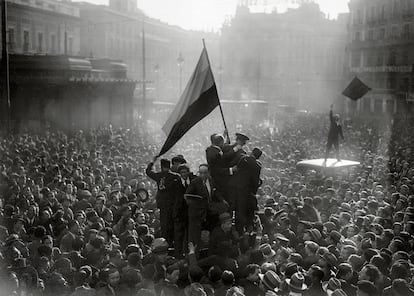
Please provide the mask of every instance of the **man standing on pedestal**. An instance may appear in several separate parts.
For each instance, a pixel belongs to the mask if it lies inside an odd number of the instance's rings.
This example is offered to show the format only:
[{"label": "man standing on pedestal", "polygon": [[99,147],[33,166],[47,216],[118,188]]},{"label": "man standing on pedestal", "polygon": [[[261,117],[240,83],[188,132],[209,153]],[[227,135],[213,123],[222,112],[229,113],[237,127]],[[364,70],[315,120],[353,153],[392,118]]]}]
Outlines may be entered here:
[{"label": "man standing on pedestal", "polygon": [[160,215],[161,233],[162,237],[166,239],[169,244],[172,245],[174,238],[174,228],[173,211],[175,200],[175,190],[180,179],[179,175],[170,171],[170,161],[166,159],[161,159],[161,171],[157,172],[153,171],[154,162],[158,159],[156,157],[152,162],[148,164],[146,171],[147,176],[153,180],[157,183],[158,190],[156,196],[156,205],[160,211]]}]

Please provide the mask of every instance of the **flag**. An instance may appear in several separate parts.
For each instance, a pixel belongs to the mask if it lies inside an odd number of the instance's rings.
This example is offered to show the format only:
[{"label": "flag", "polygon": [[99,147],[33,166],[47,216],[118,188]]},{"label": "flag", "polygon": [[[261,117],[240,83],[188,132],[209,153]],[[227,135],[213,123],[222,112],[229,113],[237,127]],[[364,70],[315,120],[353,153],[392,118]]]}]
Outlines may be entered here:
[{"label": "flag", "polygon": [[196,67],[180,99],[172,113],[162,128],[167,137],[167,138],[158,156],[165,154],[168,151],[196,124],[210,113],[220,104],[216,86],[205,46]]},{"label": "flag", "polygon": [[369,87],[361,81],[358,77],[354,77],[354,78],[342,93],[345,96],[355,101],[359,99],[364,96],[367,92],[371,90],[371,88]]}]

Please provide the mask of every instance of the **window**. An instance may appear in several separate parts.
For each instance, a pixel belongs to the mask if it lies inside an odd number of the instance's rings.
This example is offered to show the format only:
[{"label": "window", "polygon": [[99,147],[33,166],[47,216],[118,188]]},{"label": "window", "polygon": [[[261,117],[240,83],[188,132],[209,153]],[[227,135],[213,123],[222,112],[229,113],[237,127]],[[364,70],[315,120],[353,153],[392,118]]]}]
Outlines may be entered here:
[{"label": "window", "polygon": [[357,51],[356,51],[352,52],[351,68],[352,67],[360,67],[361,53]]},{"label": "window", "polygon": [[397,26],[393,26],[392,28],[391,37],[394,38],[398,37],[398,28]]},{"label": "window", "polygon": [[68,42],[68,53],[72,55],[73,53],[73,38],[71,37],[69,37]]},{"label": "window", "polygon": [[381,10],[381,19],[384,20],[385,20],[386,16],[386,5],[384,5],[386,4],[382,5]]},{"label": "window", "polygon": [[385,28],[383,28],[379,30],[378,39],[381,40],[385,38]]},{"label": "window", "polygon": [[23,52],[27,53],[29,50],[30,42],[30,38],[29,31],[25,30],[23,33]]},{"label": "window", "polygon": [[396,52],[395,50],[391,50],[388,57],[388,64],[389,66],[393,66],[396,65]]},{"label": "window", "polygon": [[408,92],[409,88],[409,78],[406,77],[400,80],[400,90],[403,91]]},{"label": "window", "polygon": [[383,54],[384,53],[380,52],[377,54],[376,65],[377,66],[383,66]]},{"label": "window", "polygon": [[43,51],[43,33],[38,33],[37,44],[37,51],[40,53],[44,52]]},{"label": "window", "polygon": [[56,37],[55,35],[51,35],[50,46],[50,50],[52,53],[56,53]]},{"label": "window", "polygon": [[370,10],[370,16],[369,20],[371,21],[375,21],[376,19],[375,10],[375,6],[372,6]]},{"label": "window", "polygon": [[401,54],[401,65],[408,65],[409,55],[407,50],[404,50]]},{"label": "window", "polygon": [[410,33],[410,26],[409,24],[405,24],[403,27],[402,36],[403,38],[408,39],[409,39]]},{"label": "window", "polygon": [[393,17],[397,17],[399,12],[399,8],[398,1],[396,0],[394,2],[392,13]]},{"label": "window", "polygon": [[368,33],[367,40],[374,40],[374,30],[369,30]]},{"label": "window", "polygon": [[353,40],[357,41],[361,41],[361,32],[357,31],[355,34],[355,39]]},{"label": "window", "polygon": [[14,51],[15,47],[15,32],[14,28],[9,28],[8,31],[8,47],[10,51]]},{"label": "window", "polygon": [[363,18],[362,11],[363,10],[359,9],[357,11],[357,20],[358,24],[362,24],[363,22]]}]

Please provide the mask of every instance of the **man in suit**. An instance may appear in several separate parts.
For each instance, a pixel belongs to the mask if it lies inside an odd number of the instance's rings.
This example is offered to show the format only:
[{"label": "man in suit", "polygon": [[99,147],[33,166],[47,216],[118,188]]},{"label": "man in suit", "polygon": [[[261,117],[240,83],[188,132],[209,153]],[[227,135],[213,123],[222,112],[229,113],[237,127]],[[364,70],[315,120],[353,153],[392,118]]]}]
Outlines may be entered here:
[{"label": "man in suit", "polygon": [[237,167],[238,164],[242,158],[248,155],[246,151],[243,148],[247,143],[250,139],[245,135],[241,133],[236,133],[236,140],[234,144],[230,145],[225,145],[223,148],[223,152],[226,153],[233,150],[234,152],[231,157],[228,161],[227,166],[232,167],[236,166],[235,172],[230,177],[227,186],[227,192],[229,192],[228,201],[230,208],[231,212],[236,210],[237,190],[239,179],[237,176],[239,173]]},{"label": "man in suit", "polygon": [[344,141],[343,131],[342,130],[342,126],[340,122],[340,118],[339,114],[337,114],[333,115],[333,103],[330,107],[330,127],[328,135],[328,139],[326,148],[325,157],[325,164],[327,160],[333,145],[335,147],[337,160],[340,161],[339,150],[339,140],[340,136]]},{"label": "man in suit", "polygon": [[201,234],[202,229],[207,219],[209,204],[213,199],[217,191],[215,187],[211,177],[209,173],[209,169],[207,164],[203,164],[199,166],[199,175],[197,178],[193,179],[186,191],[186,199],[188,207],[188,216],[189,220],[188,227],[188,240],[195,245],[199,245]]},{"label": "man in suit", "polygon": [[177,169],[177,171],[180,176],[179,182],[176,182],[175,202],[173,211],[174,223],[174,244],[177,258],[182,258],[184,250],[184,246],[186,245],[186,237],[188,225],[188,207],[186,202],[184,198],[184,195],[191,182],[196,176],[190,172],[190,168],[185,164],[181,164]]},{"label": "man in suit", "polygon": [[169,244],[172,245],[174,238],[174,229],[173,208],[175,200],[175,196],[174,192],[177,187],[177,182],[179,182],[180,176],[177,174],[170,171],[170,161],[166,159],[161,159],[161,171],[156,173],[153,169],[154,163],[157,158],[155,158],[152,162],[148,164],[146,171],[147,176],[156,182],[158,188],[156,196],[156,204],[160,211],[160,219],[161,233],[162,237],[166,239]]},{"label": "man in suit", "polygon": [[211,176],[215,184],[218,191],[228,200],[228,183],[230,176],[234,174],[235,168],[230,167],[229,164],[231,160],[240,147],[227,148],[225,153],[223,152],[224,142],[224,137],[219,134],[214,134],[210,136],[211,141],[211,145],[206,149],[206,158]]},{"label": "man in suit", "polygon": [[232,185],[234,186],[236,195],[235,202],[236,206],[235,210],[236,214],[236,229],[240,235],[243,235],[245,228],[250,231],[253,229],[254,213],[257,208],[257,201],[256,196],[258,189],[262,183],[260,176],[262,165],[259,159],[263,152],[258,148],[254,148],[250,155],[246,155],[242,156],[237,166],[237,172],[232,179]]}]

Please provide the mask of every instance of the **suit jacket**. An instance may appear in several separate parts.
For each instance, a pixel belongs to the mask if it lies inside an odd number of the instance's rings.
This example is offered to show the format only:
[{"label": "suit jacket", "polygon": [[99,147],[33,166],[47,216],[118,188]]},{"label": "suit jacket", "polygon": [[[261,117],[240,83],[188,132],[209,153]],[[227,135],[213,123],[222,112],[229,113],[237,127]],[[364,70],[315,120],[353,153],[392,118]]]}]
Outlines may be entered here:
[{"label": "suit jacket", "polygon": [[343,140],[344,138],[341,124],[337,123],[334,119],[333,116],[333,112],[334,111],[330,110],[330,127],[329,131],[328,138],[330,141],[338,141],[340,136]]},{"label": "suit jacket", "polygon": [[[175,194],[175,201],[174,205],[173,214],[174,219],[182,220],[186,220],[186,219],[188,215],[188,207],[186,202],[184,198],[184,195],[190,185],[183,185],[181,177],[176,183]],[[196,178],[196,176],[192,174],[190,174],[189,178],[190,182]]]},{"label": "suit jacket", "polygon": [[157,188],[158,188],[156,196],[156,202],[158,208],[163,207],[173,207],[175,198],[174,191],[176,187],[176,182],[178,182],[180,177],[179,175],[170,171],[168,172],[157,172],[153,171],[153,163],[150,163],[147,167],[146,172],[147,176],[156,182],[157,182]]},{"label": "suit jacket", "polygon": [[216,189],[213,182],[211,178],[209,179],[211,191],[210,189],[210,193],[207,188],[204,184],[202,177],[197,177],[192,181],[186,191],[186,194],[197,195],[202,198],[187,198],[187,204],[189,208],[189,212],[191,212],[191,209],[195,209],[195,208],[207,210],[210,201],[214,199],[216,194]]},{"label": "suit jacket", "polygon": [[237,165],[238,170],[231,179],[230,184],[233,186],[240,188],[246,188],[247,191],[252,194],[256,194],[258,189],[261,185],[262,181],[261,181],[260,177],[262,166],[262,164],[252,156],[246,155],[242,155]]},{"label": "suit jacket", "polygon": [[[234,147],[236,147],[236,144],[232,144],[230,145],[224,145],[223,149],[222,149],[224,154],[228,155],[228,157],[226,159],[227,163],[225,164],[229,167],[231,167],[237,165],[240,161],[243,156],[247,156],[247,154],[245,150],[243,149],[241,149],[236,152],[234,152]],[[232,152],[233,150],[233,153],[230,152]]]},{"label": "suit jacket", "polygon": [[220,147],[216,146],[209,146],[206,150],[206,159],[209,166],[210,174],[216,185],[219,191],[225,192],[229,178],[231,174],[229,165],[232,158],[234,157],[235,153],[233,149],[227,149],[225,153]]},{"label": "suit jacket", "polygon": [[30,219],[27,217],[25,217],[24,220],[24,226],[26,230],[30,230],[32,227],[36,227],[38,223],[38,219],[36,217],[32,219]]}]

